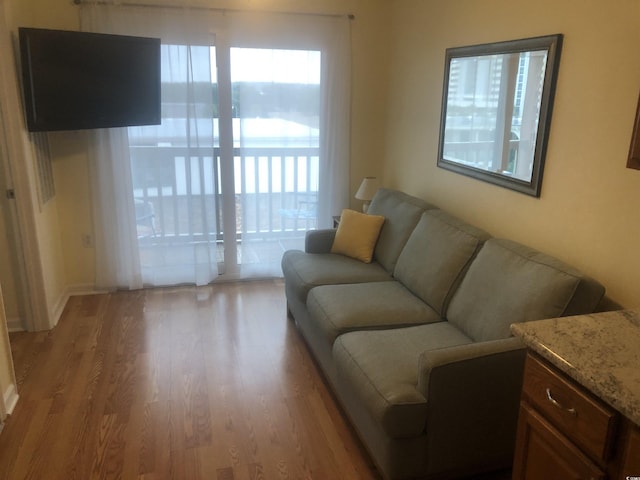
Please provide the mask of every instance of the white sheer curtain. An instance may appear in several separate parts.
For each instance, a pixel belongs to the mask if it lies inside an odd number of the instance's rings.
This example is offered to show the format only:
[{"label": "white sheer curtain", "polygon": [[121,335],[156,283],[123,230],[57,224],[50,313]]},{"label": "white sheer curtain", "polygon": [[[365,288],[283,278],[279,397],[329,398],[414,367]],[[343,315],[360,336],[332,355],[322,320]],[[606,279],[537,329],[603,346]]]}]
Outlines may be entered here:
[{"label": "white sheer curtain", "polygon": [[[208,171],[216,168],[216,158],[211,154],[204,153],[215,146],[221,148],[220,164],[234,165],[233,136],[237,137],[230,114],[219,119],[221,138],[217,138],[217,126],[205,105],[214,102],[198,84],[211,80],[207,75],[227,76],[230,85],[230,52],[234,49],[295,49],[321,52],[318,130],[319,176],[315,190],[317,199],[317,228],[330,227],[332,217],[348,205],[350,105],[350,24],[346,17],[226,12],[205,9],[111,6],[101,5],[83,5],[81,12],[82,29],[89,31],[159,37],[163,45],[163,85],[172,78],[178,79],[172,87],[173,101],[179,84],[186,106],[179,122],[163,107],[163,125],[158,127],[137,127],[129,129],[113,129],[95,132],[91,154],[97,265],[97,283],[99,287],[139,288],[146,285],[165,285],[185,283],[207,284],[224,272],[232,277],[269,276],[280,275],[278,261],[267,267],[244,268],[239,257],[248,257],[236,246],[235,231],[240,215],[231,211],[229,198],[238,197],[234,189],[233,169],[216,173]],[[200,236],[189,253],[163,250],[156,245],[153,255],[141,247],[140,233],[136,228],[136,202],[155,203],[157,217],[163,216],[151,191],[159,195],[163,188],[175,196],[177,190],[197,190],[199,204],[195,206],[202,218],[196,221],[219,224],[201,226],[210,238]],[[169,131],[179,130],[188,153],[183,155],[184,177],[182,188],[177,180],[172,187],[140,188],[140,174],[134,166],[132,175],[132,157],[138,154],[136,139],[156,133],[160,140]],[[227,196],[226,214],[215,202],[222,197],[209,194],[214,182],[222,182],[222,194]],[[228,225],[223,254],[215,237],[224,222]],[[208,60],[202,53],[214,45],[215,51]],[[222,81],[218,78],[218,90],[222,91]],[[196,174],[201,176],[200,181],[191,180]],[[160,233],[164,241],[168,236],[165,231]]]},{"label": "white sheer curtain", "polygon": [[[162,83],[171,85],[171,89],[163,89],[162,125],[157,127],[142,127],[94,131],[92,146],[92,178],[94,197],[94,216],[96,227],[97,287],[140,288],[146,285],[207,284],[218,276],[215,229],[203,224],[209,219],[214,223],[216,214],[215,195],[187,195],[192,189],[192,182],[198,188],[206,174],[205,169],[213,165],[214,128],[211,114],[202,119],[198,114],[202,104],[213,105],[212,92],[198,88],[199,83],[211,84],[209,49],[215,38],[206,29],[202,35],[190,27],[199,20],[185,11],[158,11],[150,17],[147,9],[125,9],[92,5],[82,7],[82,28],[89,31],[159,37],[172,45],[162,45]],[[199,241],[183,242],[178,250],[170,244],[143,237],[156,233],[157,218],[163,213],[167,193],[180,203],[179,215],[174,212],[171,219],[172,225],[186,224],[185,230],[192,233],[194,224],[198,224]],[[181,181],[159,182],[155,171],[169,165],[157,156],[162,150],[144,147],[156,146],[168,132],[179,139],[182,157],[171,161],[176,172],[181,161]],[[138,143],[140,138],[146,138],[150,144]],[[147,183],[145,176],[154,177]],[[147,172],[141,169],[146,163]]]},{"label": "white sheer curtain", "polygon": [[92,203],[93,208],[96,258],[96,287],[101,288],[124,288],[135,289],[143,286],[137,239],[133,193],[129,160],[128,138],[126,129],[103,129],[92,132],[92,140],[89,153],[91,184],[93,196]]}]

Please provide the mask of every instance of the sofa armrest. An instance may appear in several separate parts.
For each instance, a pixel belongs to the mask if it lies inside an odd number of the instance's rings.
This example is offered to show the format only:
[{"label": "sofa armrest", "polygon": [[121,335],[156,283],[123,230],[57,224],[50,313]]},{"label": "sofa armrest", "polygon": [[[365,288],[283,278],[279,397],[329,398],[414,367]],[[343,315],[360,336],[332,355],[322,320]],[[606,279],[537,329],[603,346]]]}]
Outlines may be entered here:
[{"label": "sofa armrest", "polygon": [[524,345],[520,339],[515,337],[493,341],[481,342],[427,351],[422,353],[419,360],[419,369],[418,390],[428,399],[432,374],[438,373],[438,369],[456,368],[462,374],[472,376],[483,374],[478,370],[483,368],[483,362],[491,361],[489,357],[494,357],[494,368],[509,369],[514,367],[501,359],[509,357],[522,357],[522,362],[520,366],[516,365],[515,368],[522,369],[524,364]]},{"label": "sofa armrest", "polygon": [[519,338],[483,342],[423,352],[419,360],[419,371],[418,390],[425,396],[428,406],[426,428],[428,451],[434,453],[431,467],[436,471],[444,471],[486,468],[510,467],[514,448],[526,350]]},{"label": "sofa armrest", "polygon": [[307,232],[305,238],[305,253],[330,253],[336,233],[336,229],[321,229],[319,230],[312,230]]}]

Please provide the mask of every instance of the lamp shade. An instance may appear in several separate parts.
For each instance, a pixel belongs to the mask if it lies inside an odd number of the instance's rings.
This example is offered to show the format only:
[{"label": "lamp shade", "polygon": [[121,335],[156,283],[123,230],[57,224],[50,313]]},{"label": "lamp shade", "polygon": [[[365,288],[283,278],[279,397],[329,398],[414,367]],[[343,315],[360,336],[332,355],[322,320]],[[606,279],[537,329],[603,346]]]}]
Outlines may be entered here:
[{"label": "lamp shade", "polygon": [[367,202],[371,201],[375,193],[379,187],[379,183],[376,177],[365,177],[355,195],[355,198]]}]

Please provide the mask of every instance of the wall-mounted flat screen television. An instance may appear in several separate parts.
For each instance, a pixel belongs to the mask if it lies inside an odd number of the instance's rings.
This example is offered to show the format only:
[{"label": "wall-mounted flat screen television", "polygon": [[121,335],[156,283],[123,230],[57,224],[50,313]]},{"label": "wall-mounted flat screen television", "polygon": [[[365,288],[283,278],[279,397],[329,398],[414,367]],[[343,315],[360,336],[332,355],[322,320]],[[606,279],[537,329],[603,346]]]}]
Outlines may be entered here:
[{"label": "wall-mounted flat screen television", "polygon": [[27,28],[19,28],[19,36],[24,102],[28,130],[33,132],[103,128],[161,124],[160,104],[161,86],[160,59],[160,40],[151,38],[81,32]]}]

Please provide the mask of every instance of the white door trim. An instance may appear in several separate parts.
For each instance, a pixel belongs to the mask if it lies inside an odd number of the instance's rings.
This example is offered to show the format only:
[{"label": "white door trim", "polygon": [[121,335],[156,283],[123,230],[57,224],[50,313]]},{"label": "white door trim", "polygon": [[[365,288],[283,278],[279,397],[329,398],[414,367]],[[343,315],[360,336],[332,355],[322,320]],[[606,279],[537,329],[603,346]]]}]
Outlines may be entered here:
[{"label": "white door trim", "polygon": [[53,327],[48,310],[44,277],[38,241],[38,228],[36,216],[38,206],[37,191],[32,153],[27,149],[28,143],[20,99],[21,97],[16,79],[14,57],[11,45],[11,35],[7,25],[5,12],[6,4],[0,4],[0,133],[6,145],[6,161],[2,162],[7,181],[15,195],[15,214],[22,253],[23,277],[27,288],[22,288],[25,317],[24,321],[26,329],[32,331],[47,330]]}]

